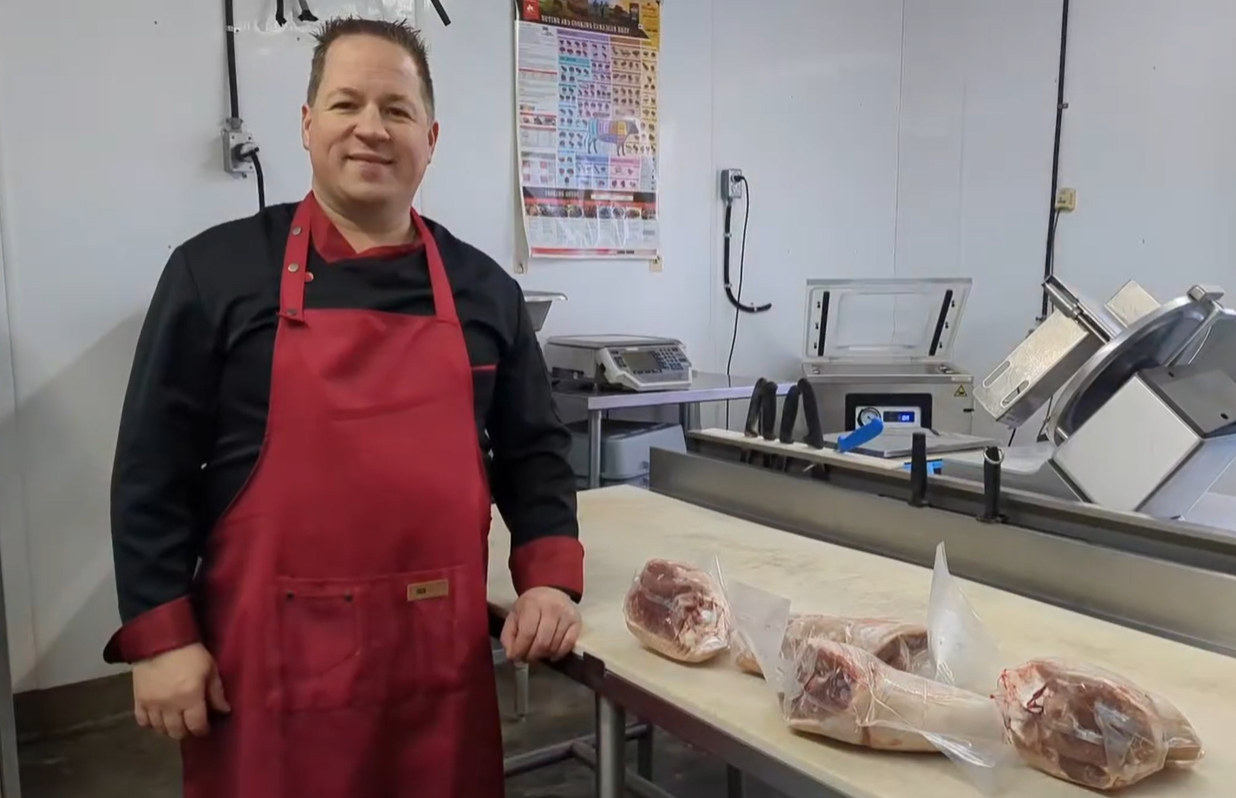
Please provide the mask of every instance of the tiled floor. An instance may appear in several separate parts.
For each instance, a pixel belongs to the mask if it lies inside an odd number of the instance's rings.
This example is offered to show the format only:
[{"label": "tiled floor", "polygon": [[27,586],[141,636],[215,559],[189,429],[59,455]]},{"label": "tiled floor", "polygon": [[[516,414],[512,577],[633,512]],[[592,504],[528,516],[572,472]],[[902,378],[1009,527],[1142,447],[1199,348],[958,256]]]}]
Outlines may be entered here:
[{"label": "tiled floor", "polygon": [[[175,798],[180,795],[177,747],[128,722],[109,728],[34,742],[22,747],[23,798]],[[503,731],[508,756],[593,732],[593,698],[587,691],[555,673],[533,669],[530,714],[522,723],[508,718]],[[726,794],[724,765],[660,733],[657,737],[654,781],[680,798],[718,798]],[[588,798],[594,794],[592,771],[582,764],[566,762],[508,780],[506,798]],[[498,669],[504,714],[512,715],[512,673],[506,667]],[[754,784],[747,789],[747,798],[771,798],[776,794]]]}]

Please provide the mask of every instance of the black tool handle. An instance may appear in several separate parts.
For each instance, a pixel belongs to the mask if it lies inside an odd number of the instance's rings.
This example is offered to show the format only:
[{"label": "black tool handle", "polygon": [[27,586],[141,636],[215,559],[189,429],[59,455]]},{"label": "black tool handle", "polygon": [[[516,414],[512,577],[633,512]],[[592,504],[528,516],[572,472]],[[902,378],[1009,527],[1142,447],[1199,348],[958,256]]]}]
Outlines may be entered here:
[{"label": "black tool handle", "polygon": [[985,450],[983,471],[984,481],[984,511],[979,520],[993,523],[1002,521],[1003,517],[1000,511],[1000,503],[1002,464],[1004,459],[1004,452],[997,446],[990,446]]},{"label": "black tool handle", "polygon": [[431,0],[433,6],[438,15],[445,26],[449,26],[451,24],[451,20],[441,2],[441,0]]},{"label": "black tool handle", "polygon": [[757,437],[759,433],[759,424],[761,416],[761,404],[763,400],[763,386],[767,381],[763,378],[759,378],[755,384],[749,405],[744,428],[744,434],[748,437]]},{"label": "black tool handle", "polygon": [[277,24],[281,27],[286,25],[287,21],[285,13],[285,5],[284,0],[277,0],[276,11],[275,17]]},{"label": "black tool handle", "polygon": [[910,505],[918,507],[926,505],[927,471],[926,444],[926,432],[915,431],[912,437],[911,470],[910,478],[911,486]]},{"label": "black tool handle", "polygon": [[779,441],[784,444],[793,444],[793,432],[797,420],[799,405],[800,390],[797,383],[789,388],[782,407],[782,415],[780,425]]},{"label": "black tool handle", "polygon": [[761,412],[761,434],[764,439],[771,441],[776,439],[777,433],[776,421],[777,411],[776,397],[778,386],[776,382],[769,380],[762,385]]},{"label": "black tool handle", "polygon": [[800,392],[800,407],[806,423],[807,430],[805,442],[814,449],[824,449],[823,431],[819,415],[819,409],[814,390],[810,382],[804,377],[799,380],[797,384]]}]

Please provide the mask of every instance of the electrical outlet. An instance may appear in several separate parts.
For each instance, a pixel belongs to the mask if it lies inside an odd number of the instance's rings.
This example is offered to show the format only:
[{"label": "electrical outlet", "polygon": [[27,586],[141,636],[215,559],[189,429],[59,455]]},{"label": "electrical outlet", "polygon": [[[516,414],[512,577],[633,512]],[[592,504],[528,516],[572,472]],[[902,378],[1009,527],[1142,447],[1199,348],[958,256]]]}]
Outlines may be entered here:
[{"label": "electrical outlet", "polygon": [[1065,187],[1058,189],[1055,201],[1055,209],[1062,211],[1071,212],[1076,209],[1077,197],[1076,189]]},{"label": "electrical outlet", "polygon": [[745,184],[742,171],[738,169],[723,169],[721,172],[721,196],[724,202],[732,202],[743,198]]},{"label": "electrical outlet", "polygon": [[243,124],[236,120],[229,119],[223,127],[221,136],[225,171],[235,176],[246,176],[255,173],[255,167],[251,159],[237,157],[237,148],[242,145],[254,143],[254,137],[244,129]]}]

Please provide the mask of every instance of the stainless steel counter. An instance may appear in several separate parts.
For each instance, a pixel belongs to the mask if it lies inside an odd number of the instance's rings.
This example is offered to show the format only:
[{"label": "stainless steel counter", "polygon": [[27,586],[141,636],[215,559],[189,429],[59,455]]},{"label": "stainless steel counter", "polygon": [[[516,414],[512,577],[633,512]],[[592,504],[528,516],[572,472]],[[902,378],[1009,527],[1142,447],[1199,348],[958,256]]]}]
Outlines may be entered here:
[{"label": "stainless steel counter", "polygon": [[[680,421],[685,432],[699,428],[699,405],[706,403],[749,399],[758,379],[702,372],[695,374],[690,389],[651,392],[609,391],[563,386],[554,387],[555,398],[584,403],[587,411],[589,452],[588,488],[596,488],[600,486],[603,413],[612,410],[677,405],[680,409]],[[778,395],[784,396],[793,382],[778,383]]]}]

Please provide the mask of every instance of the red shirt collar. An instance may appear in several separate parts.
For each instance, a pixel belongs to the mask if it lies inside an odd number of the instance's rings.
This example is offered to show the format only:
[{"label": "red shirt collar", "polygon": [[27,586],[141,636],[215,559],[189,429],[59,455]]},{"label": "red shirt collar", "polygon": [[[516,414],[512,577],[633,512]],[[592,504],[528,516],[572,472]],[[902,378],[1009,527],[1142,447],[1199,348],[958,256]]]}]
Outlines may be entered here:
[{"label": "red shirt collar", "polygon": [[419,239],[411,243],[370,248],[358,253],[323,211],[311,193],[308,199],[309,205],[311,243],[317,254],[328,263],[360,258],[375,259],[391,259],[403,256],[423,248],[423,242]]}]

